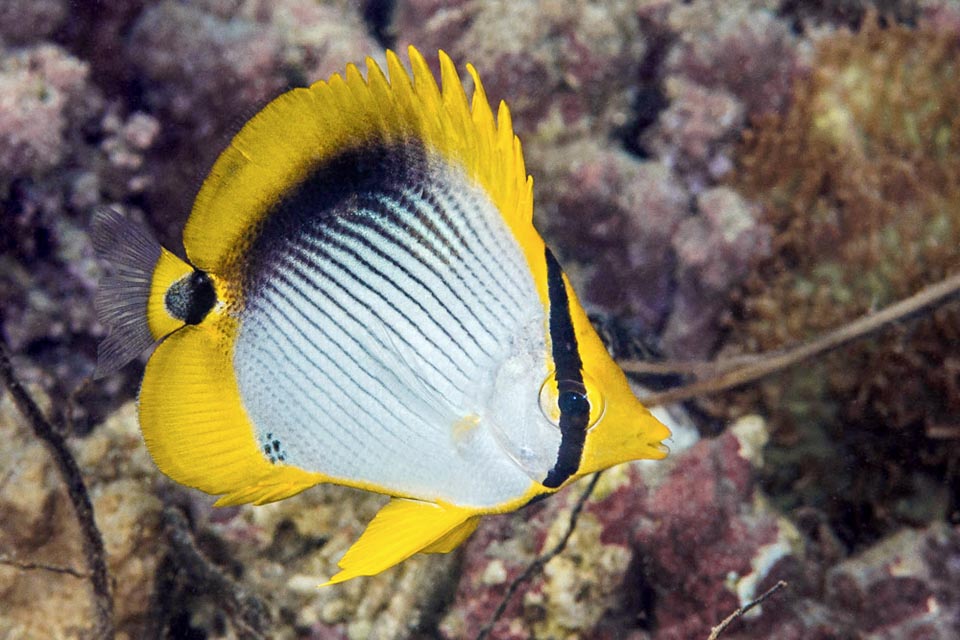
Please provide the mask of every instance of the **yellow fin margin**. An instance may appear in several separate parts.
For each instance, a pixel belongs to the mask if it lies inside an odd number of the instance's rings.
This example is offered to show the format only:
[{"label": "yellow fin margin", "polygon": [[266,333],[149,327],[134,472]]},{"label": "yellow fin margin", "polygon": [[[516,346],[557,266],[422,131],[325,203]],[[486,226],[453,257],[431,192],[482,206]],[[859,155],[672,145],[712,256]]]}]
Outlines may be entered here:
[{"label": "yellow fin margin", "polygon": [[288,466],[270,464],[259,451],[253,429],[242,407],[229,353],[215,329],[206,324],[186,326],[168,337],[159,345],[148,362],[139,396],[140,423],[148,450],[160,470],[178,482],[212,494],[224,495],[217,504],[263,503],[286,498],[327,479],[324,475]]},{"label": "yellow fin margin", "polygon": [[185,325],[183,321],[170,315],[166,307],[165,300],[168,289],[176,282],[193,271],[192,267],[165,248],[160,248],[160,256],[155,266],[152,276],[149,295],[147,302],[147,322],[151,333],[155,340],[159,340]]},{"label": "yellow fin margin", "polygon": [[261,222],[277,199],[300,182],[309,172],[337,153],[373,141],[416,140],[455,163],[489,195],[527,253],[532,268],[542,261],[543,245],[532,226],[532,179],[527,176],[519,141],[514,134],[507,107],[501,103],[496,122],[475,68],[466,66],[476,88],[469,108],[461,81],[450,58],[440,50],[439,55],[443,87],[442,92],[422,55],[414,47],[409,48],[412,76],[392,51],[386,53],[389,81],[372,59],[367,58],[367,79],[351,64],[344,74],[281,95],[250,120],[219,157],[199,193],[184,232],[184,244],[191,262],[205,271],[230,277]]},{"label": "yellow fin margin", "polygon": [[569,283],[568,277],[563,275],[568,295],[571,316],[584,370],[602,392],[606,400],[603,416],[587,434],[579,468],[567,484],[582,476],[633,460],[646,459],[661,459],[667,456],[667,447],[661,442],[671,436],[670,430],[663,424],[636,398],[622,369],[610,356]]},{"label": "yellow fin margin", "polygon": [[430,552],[443,553],[453,550],[473,532],[479,522],[479,517],[466,509],[407,499],[392,499],[377,514],[360,537],[348,550],[338,564],[341,570],[322,586],[328,586],[361,576],[375,575],[397,564],[419,552]]}]

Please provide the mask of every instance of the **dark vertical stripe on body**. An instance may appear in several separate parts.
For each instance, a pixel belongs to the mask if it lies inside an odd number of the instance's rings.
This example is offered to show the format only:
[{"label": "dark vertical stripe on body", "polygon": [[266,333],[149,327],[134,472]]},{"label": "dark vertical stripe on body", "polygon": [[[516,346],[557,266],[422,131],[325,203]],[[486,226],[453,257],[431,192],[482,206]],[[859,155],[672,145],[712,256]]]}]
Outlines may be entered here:
[{"label": "dark vertical stripe on body", "polygon": [[[365,249],[378,257],[418,286],[426,295],[430,297],[484,355],[491,355],[480,343],[470,330],[466,327],[460,319],[440,298],[432,288],[395,258],[373,243],[369,237],[351,229],[341,222],[337,227],[335,233],[339,235],[348,237]],[[416,299],[410,294],[406,287],[400,287],[386,274],[370,263],[357,252],[343,244],[339,244],[342,250],[351,253],[356,261],[382,279],[388,282],[433,321],[436,327],[441,330],[449,340],[463,350],[463,347],[455,337],[449,333],[440,319],[436,318]],[[473,364],[477,364],[465,349],[464,352]],[[406,247],[401,247],[410,256],[415,255]]]},{"label": "dark vertical stripe on body", "polygon": [[[364,321],[352,313],[319,285],[317,279],[311,277],[307,267],[293,256],[285,257],[285,262],[291,273],[314,292],[322,296],[342,313],[343,317],[360,326],[364,326]],[[322,307],[311,302],[308,295],[279,269],[273,277],[288,286],[315,312],[321,315],[356,345],[363,350],[363,346],[357,337],[340,324],[334,316]],[[322,272],[324,276],[323,281],[333,285],[347,295],[351,295],[350,291],[330,274]],[[338,345],[316,322],[312,320],[301,310],[302,316],[323,335],[330,345]],[[367,333],[375,341],[381,351],[387,350],[389,346],[372,332]],[[453,381],[437,368],[431,360],[427,362],[450,386],[455,386]],[[267,283],[268,288],[285,298],[286,302],[295,308],[299,308],[283,295],[273,283]],[[371,315],[387,329],[386,321],[375,311],[371,311]],[[359,363],[340,346],[339,351],[350,358],[351,362],[362,369]],[[409,348],[414,348],[400,334],[393,334]],[[367,375],[378,380],[385,389],[390,390],[383,381],[364,370]],[[391,391],[390,395],[402,405],[409,409],[398,396]],[[379,365],[386,368],[382,361],[377,360]],[[354,302],[358,302],[356,298],[352,298]]]},{"label": "dark vertical stripe on body", "polygon": [[[416,212],[416,220],[425,226],[430,232],[447,246],[456,249],[450,239],[440,233],[440,227],[434,221],[442,223],[442,227],[452,235],[461,249],[480,265],[484,262],[453,222],[447,211],[435,198],[432,193],[423,192],[420,199],[428,208],[422,211],[414,199],[402,193],[395,196],[398,206]],[[514,319],[512,308],[504,304],[502,300],[491,291],[485,277],[492,274],[478,274],[470,261],[466,260],[466,255],[457,250],[451,255],[455,260],[459,260],[468,269],[468,274],[483,290],[485,295],[497,301],[501,308]],[[519,306],[512,287],[502,288],[509,298],[512,306]],[[455,212],[472,233],[473,229],[469,225],[469,217],[458,207]],[[482,236],[477,236],[476,240],[489,254],[489,248],[484,244]]]},{"label": "dark vertical stripe on body", "polygon": [[590,405],[586,398],[582,372],[582,364],[570,312],[569,302],[561,267],[548,247],[545,251],[549,306],[549,331],[558,392],[561,438],[556,464],[549,472],[542,484],[549,488],[557,488],[578,470],[581,461],[590,412]]},{"label": "dark vertical stripe on body", "polygon": [[[470,295],[487,314],[490,319],[498,316],[487,306],[485,298],[479,296],[451,263],[450,258],[459,259],[457,255],[445,256],[436,249],[428,239],[406,221],[389,218],[386,205],[379,200],[372,200],[363,203],[363,208],[372,214],[363,218],[363,227],[373,232],[398,251],[405,252],[428,272],[438,273],[437,265],[431,265],[418,249],[425,248],[437,258],[441,267],[449,271],[449,275]],[[496,336],[486,321],[480,317],[472,304],[464,304],[465,309],[490,338],[495,340]],[[455,298],[461,294],[453,288],[454,283],[446,278],[440,278],[438,282]],[[419,284],[436,298],[436,294],[417,278]],[[409,240],[399,236],[398,232],[406,233]],[[404,242],[413,241],[411,247]]]},{"label": "dark vertical stripe on body", "polygon": [[[344,382],[349,382],[369,399],[371,406],[376,404],[386,413],[387,409],[382,405],[382,400],[368,390],[367,386],[356,380],[332,358],[315,347],[305,332],[281,309],[274,307],[271,314],[263,314],[257,318],[260,324],[269,324],[274,331],[265,331],[266,339],[273,343],[289,360],[291,365],[305,380],[315,384],[316,378],[311,376],[292,358],[285,346],[293,347],[293,342],[275,316],[279,315],[285,321],[285,325],[291,327],[308,344],[312,345],[317,354],[329,363],[344,379],[339,382],[331,377],[326,369],[318,365],[317,361],[308,359],[306,361],[317,374],[326,379],[333,388],[346,389]],[[356,404],[375,424],[378,419],[368,412],[363,403]],[[344,355],[352,361],[358,369],[369,377],[369,373],[343,350]],[[300,309],[292,306],[314,329],[320,329],[318,325],[305,317]],[[385,428],[389,436],[399,439],[400,435]],[[303,392],[303,387],[298,384],[296,388]],[[341,412],[346,410],[338,405]],[[278,340],[281,336],[286,340]],[[279,295],[284,295],[278,290]]]},{"label": "dark vertical stripe on body", "polygon": [[[317,269],[324,261],[344,273],[361,289],[368,292],[387,306],[410,326],[418,330],[425,341],[432,347],[455,369],[459,370],[460,366],[429,334],[423,331],[421,326],[390,300],[384,292],[375,287],[365,279],[358,277],[354,269],[340,260],[329,251],[327,247],[332,247],[347,255],[360,265],[379,277],[390,286],[390,290],[397,291],[417,306],[446,336],[472,363],[476,362],[454,339],[445,328],[436,321],[423,307],[419,302],[413,299],[407,291],[397,286],[393,280],[375,268],[354,250],[329,234],[318,239],[306,237],[304,243],[296,246],[296,250]],[[374,307],[355,295],[344,284],[340,283],[342,289],[360,306],[365,308],[381,320]],[[398,332],[393,333],[403,340]]]}]

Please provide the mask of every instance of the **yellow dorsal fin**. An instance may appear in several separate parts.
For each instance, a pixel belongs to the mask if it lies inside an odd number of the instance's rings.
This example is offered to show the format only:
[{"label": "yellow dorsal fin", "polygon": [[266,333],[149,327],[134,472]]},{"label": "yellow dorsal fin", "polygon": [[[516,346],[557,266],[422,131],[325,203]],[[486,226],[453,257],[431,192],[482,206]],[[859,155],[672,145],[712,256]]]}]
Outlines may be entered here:
[{"label": "yellow dorsal fin", "polygon": [[458,166],[488,194],[510,226],[527,234],[526,226],[532,231],[532,182],[526,174],[519,142],[514,134],[506,105],[501,105],[495,122],[477,73],[468,65],[475,87],[472,104],[469,108],[459,76],[447,54],[439,52],[443,83],[442,92],[422,55],[410,46],[411,75],[391,50],[386,53],[389,82],[372,59],[367,59],[367,79],[354,66],[348,66],[343,77],[337,74],[306,89],[296,89],[278,97],[248,122],[219,157],[199,193],[184,232],[184,244],[191,262],[199,268],[221,276],[233,275],[257,227],[280,197],[335,155],[368,143],[414,140]]},{"label": "yellow dorsal fin", "polygon": [[386,504],[377,514],[360,537],[350,548],[338,564],[341,570],[322,586],[332,585],[360,576],[375,575],[397,564],[419,552],[448,552],[464,540],[475,529],[478,518],[469,510],[427,502],[395,498]]},{"label": "yellow dorsal fin", "polygon": [[166,338],[156,349],[147,365],[139,396],[140,423],[148,450],[160,470],[178,482],[212,494],[224,495],[217,504],[262,503],[285,498],[327,479],[323,474],[305,472],[295,467],[271,464],[260,452],[254,432],[241,402],[228,349],[224,347],[220,331],[205,322],[201,325],[186,326]]}]

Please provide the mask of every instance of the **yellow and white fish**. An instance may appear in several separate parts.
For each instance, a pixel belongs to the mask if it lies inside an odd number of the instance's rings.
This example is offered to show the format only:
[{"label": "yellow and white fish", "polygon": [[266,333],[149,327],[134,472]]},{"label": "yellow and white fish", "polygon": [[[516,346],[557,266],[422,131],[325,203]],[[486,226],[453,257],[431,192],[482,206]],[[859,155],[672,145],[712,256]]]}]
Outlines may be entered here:
[{"label": "yellow and white fish", "polygon": [[139,418],[148,450],[160,469],[177,482],[220,496],[218,506],[281,500],[325,481],[393,496],[339,563],[341,570],[327,584],[381,572],[418,552],[450,552],[471,534],[482,515],[512,511],[585,475],[633,459],[664,457],[668,430],[640,404],[592,327],[560,267],[532,224],[532,184],[505,104],[494,117],[475,68],[466,66],[475,86],[470,105],[450,57],[440,51],[441,91],[422,55],[410,47],[411,75],[392,51],[386,54],[389,78],[368,58],[366,78],[351,64],[341,76],[281,95],[250,120],[218,159],[200,191],[183,234],[188,263],[158,245],[144,230],[109,209],[95,214],[94,244],[117,269],[103,281],[97,304],[111,333],[101,344],[98,373],[111,372],[159,341],[147,364],[139,396]]}]

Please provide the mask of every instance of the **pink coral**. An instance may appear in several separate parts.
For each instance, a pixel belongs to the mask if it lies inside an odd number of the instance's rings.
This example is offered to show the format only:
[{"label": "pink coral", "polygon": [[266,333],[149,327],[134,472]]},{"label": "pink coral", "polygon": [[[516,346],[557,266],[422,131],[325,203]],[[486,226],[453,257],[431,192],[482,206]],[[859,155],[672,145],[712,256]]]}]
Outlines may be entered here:
[{"label": "pink coral", "polygon": [[644,146],[656,156],[681,173],[694,191],[701,190],[733,169],[732,152],[744,123],[744,110],[742,104],[729,93],[721,89],[710,89],[681,77],[671,77],[666,80],[666,95],[670,102],[668,107],[660,113],[657,123],[643,137]]},{"label": "pink coral", "polygon": [[489,96],[495,102],[508,98],[518,131],[530,133],[542,127],[549,136],[582,133],[588,130],[611,130],[626,123],[629,118],[632,85],[647,49],[647,42],[630,7],[623,4],[548,2],[473,3],[417,1],[399,3],[396,9],[397,43],[400,48],[412,43],[426,51],[444,47],[459,63],[472,62],[480,72]]},{"label": "pink coral", "polygon": [[4,55],[0,60],[0,171],[4,177],[30,175],[45,171],[55,166],[68,151],[68,143],[65,137],[69,119],[77,114],[77,107],[81,104],[86,87],[88,66],[54,45],[41,45],[36,47]]},{"label": "pink coral", "polygon": [[589,144],[579,144],[558,152],[543,177],[548,187],[538,206],[545,212],[546,232],[564,258],[591,265],[583,275],[589,282],[582,290],[588,302],[630,313],[647,329],[652,330],[661,325],[669,308],[671,295],[670,266],[673,262],[670,239],[683,219],[689,215],[689,196],[669,168],[657,162],[643,162],[621,151],[601,149]]},{"label": "pink coral", "polygon": [[[728,586],[733,576],[737,581],[755,572],[755,560],[767,547],[790,535],[775,514],[752,507],[755,488],[750,461],[743,456],[742,443],[729,431],[716,440],[700,442],[678,459],[667,480],[650,495],[636,529],[635,543],[647,555],[646,570],[657,597],[656,618],[657,640],[706,637],[714,626],[739,604],[736,589]],[[758,579],[758,583],[769,584],[797,561],[789,550],[779,562]]]},{"label": "pink coral", "polygon": [[[754,479],[757,437],[765,432],[756,420],[711,441],[703,441],[678,457],[669,473],[654,486],[645,486],[637,466],[610,472],[601,482],[597,497],[587,504],[570,545],[512,599],[493,631],[493,638],[562,637],[575,633],[583,637],[622,637],[642,624],[658,640],[705,637],[713,626],[739,605],[779,578],[789,578],[798,593],[807,590],[806,579],[799,569],[801,542],[791,525],[759,501]],[[488,520],[467,545],[462,576],[454,603],[440,628],[447,637],[458,637],[485,624],[503,596],[506,585],[519,574],[537,548],[550,548],[562,530],[579,491],[570,490],[516,516]],[[779,612],[771,606],[771,613],[749,621],[752,629],[781,629]],[[581,618],[569,617],[571,607]]]},{"label": "pink coral", "polygon": [[697,204],[700,215],[688,219],[681,225],[672,241],[677,257],[677,284],[676,305],[667,324],[663,339],[666,352],[680,358],[706,358],[712,353],[720,330],[715,317],[728,306],[728,294],[745,276],[756,261],[770,254],[772,229],[759,221],[759,209],[745,200],[735,191],[726,187],[716,187],[700,194]]},{"label": "pink coral", "polygon": [[736,8],[721,12],[719,21],[705,24],[703,32],[685,31],[678,42],[671,50],[666,63],[666,73],[671,76],[680,76],[709,88],[732,94],[745,105],[745,111],[752,116],[770,112],[781,112],[788,102],[793,82],[799,73],[808,66],[809,48],[791,32],[787,24],[779,20],[768,10],[747,11]]},{"label": "pink coral", "polygon": [[53,33],[62,26],[68,14],[68,5],[67,0],[3,0],[0,4],[0,39],[9,44],[23,45],[39,41]]}]

